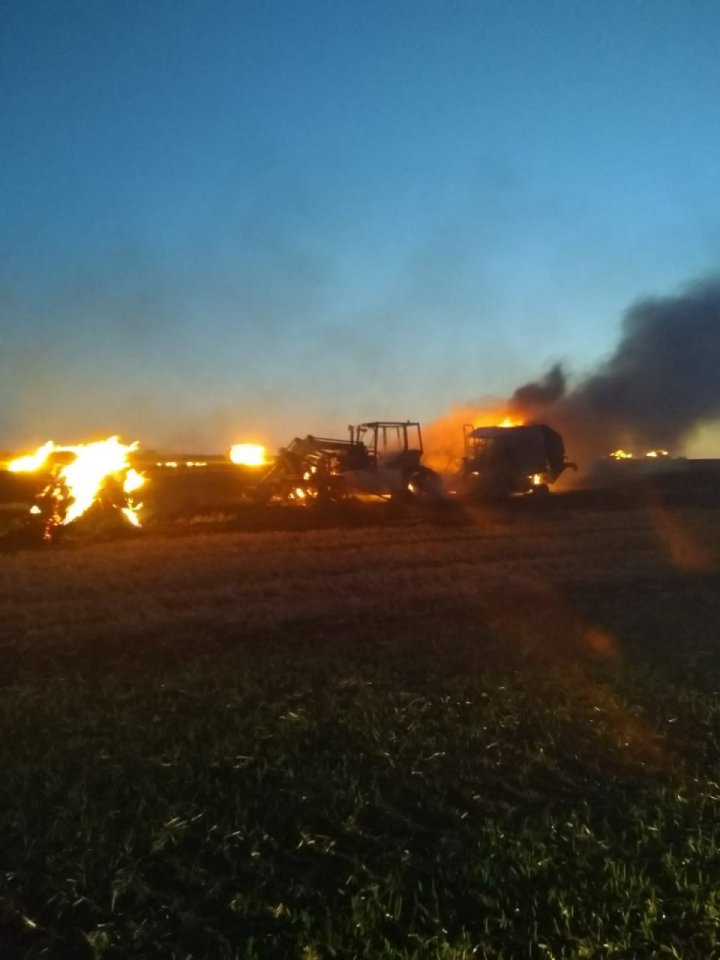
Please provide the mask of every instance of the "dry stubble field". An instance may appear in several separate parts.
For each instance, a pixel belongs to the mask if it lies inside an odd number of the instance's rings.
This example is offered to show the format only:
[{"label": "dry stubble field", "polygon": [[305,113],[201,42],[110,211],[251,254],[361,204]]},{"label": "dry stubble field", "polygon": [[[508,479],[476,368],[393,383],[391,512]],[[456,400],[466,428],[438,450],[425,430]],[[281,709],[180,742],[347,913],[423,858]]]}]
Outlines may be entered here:
[{"label": "dry stubble field", "polygon": [[354,518],[353,526],[300,530],[172,529],[112,542],[71,541],[52,549],[0,553],[0,819],[0,957],[318,958],[720,957],[720,644],[720,508],[645,503],[600,505],[557,496],[535,510],[521,503],[462,513]]}]

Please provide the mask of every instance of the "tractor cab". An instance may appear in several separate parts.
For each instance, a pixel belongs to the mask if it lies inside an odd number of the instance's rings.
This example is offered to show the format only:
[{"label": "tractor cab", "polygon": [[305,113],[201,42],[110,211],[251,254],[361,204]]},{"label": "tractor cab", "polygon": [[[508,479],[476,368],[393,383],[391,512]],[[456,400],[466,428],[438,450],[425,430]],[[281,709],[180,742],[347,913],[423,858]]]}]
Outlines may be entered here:
[{"label": "tractor cab", "polygon": [[402,471],[412,471],[419,468],[423,450],[421,431],[419,422],[375,421],[349,427],[351,443],[360,444],[364,447],[373,466]]}]

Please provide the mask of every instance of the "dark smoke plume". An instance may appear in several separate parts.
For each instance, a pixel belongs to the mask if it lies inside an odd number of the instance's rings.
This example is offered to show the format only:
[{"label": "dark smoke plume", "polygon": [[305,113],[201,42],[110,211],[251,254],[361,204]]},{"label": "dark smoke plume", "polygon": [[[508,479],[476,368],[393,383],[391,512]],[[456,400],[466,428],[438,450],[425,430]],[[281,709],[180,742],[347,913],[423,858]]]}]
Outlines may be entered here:
[{"label": "dark smoke plume", "polygon": [[511,398],[510,403],[511,410],[520,412],[545,407],[557,401],[565,393],[566,385],[566,379],[565,374],[560,364],[554,364],[541,380],[529,383],[516,389]]},{"label": "dark smoke plume", "polygon": [[693,427],[720,416],[720,279],[695,283],[677,296],[642,300],[629,309],[623,320],[621,339],[613,354],[594,372],[570,390],[565,392],[563,370],[555,365],[546,376],[515,391],[513,403],[534,419],[545,420],[564,432],[569,453],[577,458],[602,457],[620,446],[640,453],[661,447],[676,455]]}]

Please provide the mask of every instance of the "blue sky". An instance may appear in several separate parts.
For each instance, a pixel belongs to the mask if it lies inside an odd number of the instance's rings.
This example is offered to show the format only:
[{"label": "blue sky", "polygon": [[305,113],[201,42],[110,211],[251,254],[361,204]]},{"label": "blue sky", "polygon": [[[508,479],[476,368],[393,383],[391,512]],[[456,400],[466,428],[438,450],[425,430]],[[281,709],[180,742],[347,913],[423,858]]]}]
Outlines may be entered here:
[{"label": "blue sky", "polygon": [[720,8],[715,2],[583,2],[464,0],[245,2],[170,0],[9,0],[0,11],[0,197],[0,450],[45,440],[74,441],[115,432],[152,446],[219,450],[233,440],[256,438],[282,444],[298,433],[342,431],[348,422],[382,417],[433,420],[450,407],[490,395],[503,396],[559,359],[579,376],[613,350],[623,312],[641,296],[671,294],[688,281],[717,273],[720,260]]}]

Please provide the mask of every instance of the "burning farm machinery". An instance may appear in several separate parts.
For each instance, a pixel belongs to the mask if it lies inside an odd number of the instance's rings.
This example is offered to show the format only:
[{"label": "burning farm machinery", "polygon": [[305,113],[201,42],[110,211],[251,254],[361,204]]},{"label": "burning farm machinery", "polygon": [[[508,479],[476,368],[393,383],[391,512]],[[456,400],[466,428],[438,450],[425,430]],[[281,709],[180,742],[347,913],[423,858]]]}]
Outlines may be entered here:
[{"label": "burning farm machinery", "polygon": [[442,498],[440,476],[421,463],[423,451],[420,423],[408,421],[374,421],[348,427],[349,437],[345,439],[322,438],[311,435],[295,439],[286,447],[280,450],[274,462],[262,478],[255,491],[257,502],[282,502],[302,505],[335,503],[352,498],[378,498],[435,502]]},{"label": "burning farm machinery", "polygon": [[455,485],[457,494],[473,499],[490,499],[522,494],[546,494],[550,485],[568,468],[576,470],[576,465],[566,460],[562,436],[547,425],[534,424],[519,426],[497,426],[475,427],[469,424],[464,427],[464,454],[461,470]]}]

